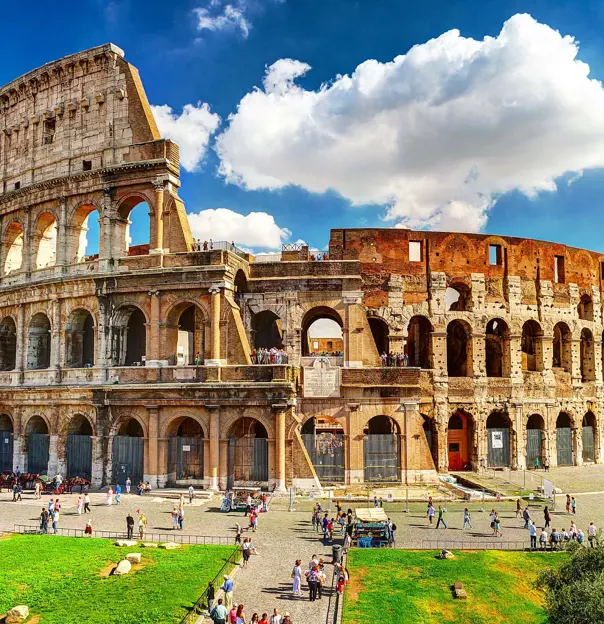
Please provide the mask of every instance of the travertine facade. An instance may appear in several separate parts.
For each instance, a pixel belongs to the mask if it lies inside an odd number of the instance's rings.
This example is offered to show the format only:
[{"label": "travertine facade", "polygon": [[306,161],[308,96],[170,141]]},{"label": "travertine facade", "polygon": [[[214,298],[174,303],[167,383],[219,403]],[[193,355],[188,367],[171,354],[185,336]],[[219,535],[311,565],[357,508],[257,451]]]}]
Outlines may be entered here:
[{"label": "travertine facade", "polygon": [[[505,237],[384,230],[332,230],[328,260],[312,261],[307,249],[285,250],[280,262],[261,263],[229,244],[216,243],[209,251],[195,251],[179,189],[178,146],[160,138],[137,73],[115,46],[105,45],[48,64],[0,89],[0,225],[3,234],[0,255],[0,469],[90,476],[96,484],[143,478],[155,485],[195,483],[214,488],[250,481],[282,489],[290,482],[340,481],[345,483],[431,480],[440,471],[493,465],[519,467],[541,462],[579,464],[601,458],[599,417],[602,394],[602,332],[601,281],[604,256],[559,245]],[[311,396],[308,330],[315,319],[330,318],[341,326],[343,354],[318,365],[338,368],[339,385],[324,396]],[[150,207],[149,247],[128,248],[128,229],[131,210],[142,201]],[[283,347],[288,363],[251,364],[253,347]],[[99,254],[85,256],[87,223],[97,217],[100,225]],[[381,367],[379,353],[406,353],[407,367]]]}]

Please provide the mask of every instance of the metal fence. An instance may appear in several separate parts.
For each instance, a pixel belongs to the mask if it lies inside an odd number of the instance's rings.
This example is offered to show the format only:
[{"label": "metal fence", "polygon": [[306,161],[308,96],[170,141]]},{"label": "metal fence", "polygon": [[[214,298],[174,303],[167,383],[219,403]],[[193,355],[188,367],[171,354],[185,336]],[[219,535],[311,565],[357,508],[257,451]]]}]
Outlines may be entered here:
[{"label": "metal fence", "polygon": [[[211,536],[185,535],[175,532],[165,533],[145,532],[142,540],[138,539],[138,535],[135,531],[133,539],[138,541],[155,542],[171,542],[189,545],[229,545],[233,543],[233,538],[225,536]],[[93,530],[91,537],[109,539],[127,539],[126,532],[113,531]],[[14,533],[25,534],[44,534],[38,525],[30,525],[14,524]],[[56,535],[68,537],[89,537],[85,534],[83,529],[61,528],[57,528]],[[50,525],[47,534],[54,535],[54,531]]]},{"label": "metal fence", "polygon": [[[189,612],[181,621],[180,624],[195,624],[203,610],[208,608],[207,588],[202,595],[198,599]],[[241,551],[237,546],[230,555],[225,563],[213,579],[212,583],[216,586],[222,581],[224,575],[230,572],[233,567],[237,564],[241,557]]]},{"label": "metal fence", "polygon": [[[465,541],[431,540],[421,540],[421,550],[502,550],[521,551],[530,550],[530,543],[523,540],[519,541],[497,541],[477,540],[474,539]],[[416,546],[407,548],[418,548]]]}]

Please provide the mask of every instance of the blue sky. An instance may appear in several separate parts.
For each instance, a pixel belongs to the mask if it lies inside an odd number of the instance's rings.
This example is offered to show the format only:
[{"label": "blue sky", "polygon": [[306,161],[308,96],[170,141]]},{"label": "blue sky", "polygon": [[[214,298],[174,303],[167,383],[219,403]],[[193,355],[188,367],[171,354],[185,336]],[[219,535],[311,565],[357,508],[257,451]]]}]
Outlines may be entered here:
[{"label": "blue sky", "polygon": [[[332,227],[391,227],[395,224],[436,229],[464,229],[551,240],[603,251],[601,218],[604,190],[604,91],[589,79],[604,79],[603,45],[604,1],[530,2],[441,1],[425,3],[379,0],[175,0],[169,3],[152,0],[89,0],[66,12],[32,4],[24,20],[24,5],[9,3],[3,9],[4,30],[0,82],[5,83],[33,68],[70,53],[110,41],[125,50],[126,59],[138,67],[151,104],[165,108],[159,126],[177,140],[185,135],[190,172],[183,169],[181,194],[190,213],[202,213],[191,221],[195,232],[203,237],[236,239],[243,247],[271,249],[301,239],[324,249]],[[419,45],[414,59],[392,64],[392,60]],[[527,12],[535,21],[512,19],[502,34],[506,20]],[[142,242],[144,234],[135,223],[132,242]],[[351,75],[363,64],[352,82],[337,77]],[[555,34],[574,36],[575,44]],[[442,37],[453,28],[461,34]],[[576,59],[568,54],[578,44]],[[180,117],[186,105],[191,115]],[[441,37],[429,48],[425,42]]]}]

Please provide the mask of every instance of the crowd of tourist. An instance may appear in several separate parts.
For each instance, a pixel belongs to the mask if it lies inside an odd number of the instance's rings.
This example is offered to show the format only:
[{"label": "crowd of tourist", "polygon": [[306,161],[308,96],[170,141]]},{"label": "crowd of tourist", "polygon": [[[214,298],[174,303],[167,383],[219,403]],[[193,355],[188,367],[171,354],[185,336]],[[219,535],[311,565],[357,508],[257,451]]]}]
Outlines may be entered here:
[{"label": "crowd of tourist", "polygon": [[309,357],[343,357],[343,352],[341,351],[333,351],[329,352],[329,351],[314,352],[315,351],[311,352]]},{"label": "crowd of tourist", "polygon": [[407,354],[399,353],[387,353],[383,351],[380,356],[381,365],[384,367],[407,367],[409,364],[409,360]]},{"label": "crowd of tourist", "polygon": [[253,364],[286,364],[288,360],[287,354],[284,350],[273,347],[269,349],[261,347],[251,351],[251,360]]}]

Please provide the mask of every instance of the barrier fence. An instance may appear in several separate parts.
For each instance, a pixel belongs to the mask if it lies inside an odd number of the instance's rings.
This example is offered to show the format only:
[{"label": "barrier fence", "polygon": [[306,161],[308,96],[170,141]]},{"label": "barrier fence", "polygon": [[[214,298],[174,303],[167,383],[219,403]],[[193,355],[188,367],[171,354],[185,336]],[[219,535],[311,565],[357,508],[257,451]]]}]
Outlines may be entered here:
[{"label": "barrier fence", "polygon": [[472,539],[474,540],[460,541],[436,540],[421,540],[421,550],[502,550],[521,551],[530,550],[530,542],[522,540],[518,541],[489,541]]},{"label": "barrier fence", "polygon": [[[132,539],[137,541],[160,542],[170,542],[179,543],[185,545],[231,545],[234,539],[226,536],[212,536],[184,535],[177,532],[169,533],[145,532],[142,541],[139,537],[137,532],[135,531]],[[97,530],[93,530],[91,537],[109,539],[127,539],[127,532]],[[13,532],[21,534],[44,534],[40,527],[36,525],[29,525],[15,524]],[[57,528],[56,535],[70,537],[89,537],[85,534],[83,529]],[[46,534],[51,535],[55,534],[54,530],[50,525]]]}]

